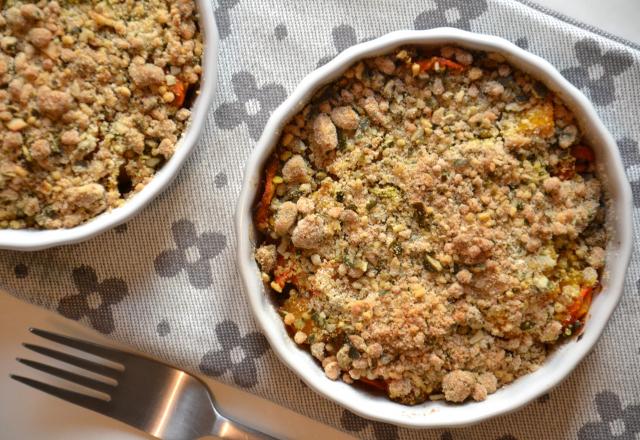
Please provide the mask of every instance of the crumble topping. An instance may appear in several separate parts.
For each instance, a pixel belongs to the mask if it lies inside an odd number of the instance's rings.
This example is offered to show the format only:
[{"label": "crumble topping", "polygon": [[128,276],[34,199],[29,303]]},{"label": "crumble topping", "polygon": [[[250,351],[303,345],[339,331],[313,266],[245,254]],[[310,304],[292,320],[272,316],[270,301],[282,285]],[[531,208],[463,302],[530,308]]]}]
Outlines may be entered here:
[{"label": "crumble topping", "polygon": [[179,137],[190,119],[189,96],[200,79],[203,47],[193,0],[167,1],[163,0],[49,1],[26,2],[7,0],[0,7],[0,228],[69,228],[84,222],[105,211],[122,205],[130,195],[141,190],[173,154]]},{"label": "crumble topping", "polygon": [[437,54],[409,47],[389,55],[359,62],[333,83],[318,91],[309,104],[289,122],[265,171],[262,197],[256,205],[255,225],[263,234],[255,256],[295,342],[308,348],[330,379],[365,383],[384,390],[390,398],[406,404],[443,399],[450,401],[482,400],[502,386],[538,368],[555,346],[579,331],[593,295],[597,292],[605,255],[604,204],[601,183],[594,174],[594,152],[584,142],[572,112],[540,82],[509,65],[501,55],[444,47]]}]

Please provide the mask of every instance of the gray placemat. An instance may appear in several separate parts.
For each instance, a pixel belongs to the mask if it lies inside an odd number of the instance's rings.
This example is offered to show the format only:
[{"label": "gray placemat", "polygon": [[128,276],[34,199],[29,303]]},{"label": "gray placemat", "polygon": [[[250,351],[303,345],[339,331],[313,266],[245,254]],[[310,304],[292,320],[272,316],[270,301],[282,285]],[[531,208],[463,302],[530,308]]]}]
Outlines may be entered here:
[{"label": "gray placemat", "polygon": [[[617,140],[634,190],[634,205],[640,208],[640,169],[638,109],[640,105],[640,53],[633,45],[517,2],[502,0],[442,0],[380,1],[218,0],[215,6],[221,41],[218,92],[201,142],[172,187],[133,221],[86,243],[34,253],[0,252],[0,276],[6,287],[25,300],[50,308],[165,360],[210,375],[363,438],[492,439],[640,439],[640,337],[640,256],[634,252],[622,301],[596,349],[563,384],[544,397],[518,412],[464,429],[415,431],[367,421],[314,394],[280,364],[255,326],[235,269],[233,216],[244,164],[270,113],[306,74],[352,44],[399,29],[450,26],[501,36],[549,60],[590,97]],[[640,219],[636,209],[634,223],[636,234]]]}]

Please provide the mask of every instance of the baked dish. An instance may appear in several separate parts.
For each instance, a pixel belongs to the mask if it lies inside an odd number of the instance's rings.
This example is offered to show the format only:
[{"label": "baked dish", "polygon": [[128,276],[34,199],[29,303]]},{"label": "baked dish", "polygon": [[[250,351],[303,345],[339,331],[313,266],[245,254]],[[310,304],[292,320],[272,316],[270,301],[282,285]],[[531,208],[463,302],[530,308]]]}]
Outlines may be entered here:
[{"label": "baked dish", "polygon": [[87,221],[101,213],[120,206],[132,195],[140,191],[174,153],[178,140],[190,121],[190,108],[202,71],[203,44],[194,0],[90,1],[53,1],[25,2],[8,0],[0,4],[0,228],[21,229],[25,228],[46,229],[71,228]]},{"label": "baked dish", "polygon": [[604,193],[594,170],[595,154],[585,142],[572,112],[545,85],[508,64],[501,55],[447,47],[431,51],[408,46],[389,55],[363,60],[314,95],[310,102],[289,121],[264,171],[261,195],[255,206],[254,224],[261,235],[254,255],[294,342],[309,349],[330,379],[361,383],[383,390],[391,399],[408,405],[431,400],[482,400],[505,384],[537,369],[558,345],[579,334],[594,294],[598,293],[606,246]]}]

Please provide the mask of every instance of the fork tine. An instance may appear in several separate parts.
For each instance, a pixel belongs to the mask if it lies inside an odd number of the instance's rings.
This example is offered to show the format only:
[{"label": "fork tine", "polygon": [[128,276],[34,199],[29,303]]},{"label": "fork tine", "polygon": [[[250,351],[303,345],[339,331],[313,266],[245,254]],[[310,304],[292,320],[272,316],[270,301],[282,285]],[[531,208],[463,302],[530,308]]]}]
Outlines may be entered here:
[{"label": "fork tine", "polygon": [[26,348],[41,354],[84,369],[101,375],[115,379],[119,378],[120,372],[113,368],[64,353],[44,347],[32,344],[25,343],[22,345]]},{"label": "fork tine", "polygon": [[109,415],[109,402],[96,398],[79,393],[60,388],[32,379],[17,375],[9,375],[12,379],[66,401],[83,407],[106,415]]},{"label": "fork tine", "polygon": [[92,389],[102,392],[109,395],[113,390],[114,386],[101,381],[96,380],[83,375],[76,374],[68,371],[27,359],[17,358],[17,361],[23,364],[38,370],[83,386]]},{"label": "fork tine", "polygon": [[65,336],[33,327],[28,330],[36,335],[49,340],[55,342],[101,357],[105,359],[120,362],[127,356],[127,353],[116,349],[112,349],[107,347],[78,339]]}]

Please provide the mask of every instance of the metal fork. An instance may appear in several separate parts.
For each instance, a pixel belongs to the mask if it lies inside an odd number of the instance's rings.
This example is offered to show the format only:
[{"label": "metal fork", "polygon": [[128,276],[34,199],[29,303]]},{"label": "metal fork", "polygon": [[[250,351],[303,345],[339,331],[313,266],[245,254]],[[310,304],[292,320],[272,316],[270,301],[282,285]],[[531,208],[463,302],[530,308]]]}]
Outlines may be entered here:
[{"label": "metal fork", "polygon": [[49,340],[99,357],[119,366],[115,367],[98,363],[38,345],[23,343],[27,349],[99,375],[109,379],[98,380],[31,360],[17,358],[19,362],[33,368],[98,392],[109,397],[101,398],[61,388],[18,375],[9,375],[15,380],[69,402],[116,419],[163,440],[191,440],[206,436],[215,436],[225,439],[274,439],[269,436],[225,417],[217,410],[213,397],[205,384],[195,376],[160,362],[112,348],[38,329],[29,328],[33,334]]}]

